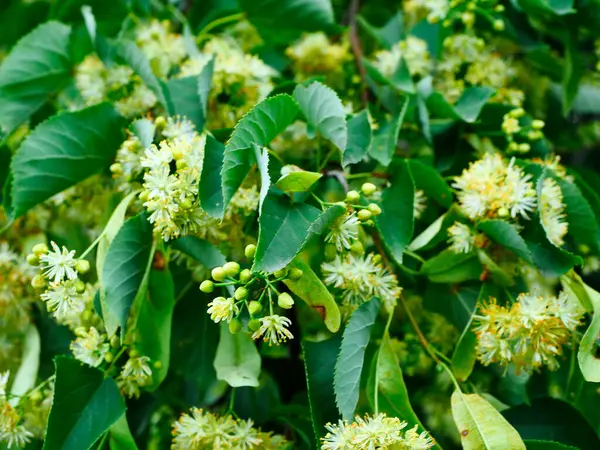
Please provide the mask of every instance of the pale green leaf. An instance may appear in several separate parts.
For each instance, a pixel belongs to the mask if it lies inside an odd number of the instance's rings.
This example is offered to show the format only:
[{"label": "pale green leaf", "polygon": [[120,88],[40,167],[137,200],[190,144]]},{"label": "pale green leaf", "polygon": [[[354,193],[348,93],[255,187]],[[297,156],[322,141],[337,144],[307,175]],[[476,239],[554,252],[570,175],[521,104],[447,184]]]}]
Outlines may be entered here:
[{"label": "pale green leaf", "polygon": [[286,193],[303,192],[309,192],[314,184],[323,176],[319,173],[306,171],[293,171],[288,173],[277,180],[276,186]]},{"label": "pale green leaf", "polygon": [[9,402],[12,406],[16,406],[20,402],[20,397],[24,396],[27,392],[35,386],[40,362],[40,353],[41,345],[39,332],[34,324],[30,324],[27,329],[22,346],[21,357],[21,361],[19,367],[16,372],[10,391],[13,396]]},{"label": "pale green leaf", "polygon": [[412,241],[408,247],[408,250],[415,251],[420,249],[424,247],[431,242],[434,237],[441,231],[444,220],[446,214],[443,214],[437,219]]},{"label": "pale green leaf", "polygon": [[109,444],[110,450],[139,450],[132,435],[128,424],[126,415],[124,414],[110,427],[110,433]]},{"label": "pale green leaf", "polygon": [[254,152],[261,178],[261,182],[259,194],[259,215],[262,211],[262,207],[265,199],[268,193],[271,183],[269,172],[269,160],[268,149],[263,147],[263,148],[255,144],[251,144]]},{"label": "pale green leaf", "polygon": [[226,323],[222,323],[220,327],[220,338],[214,362],[214,367],[216,371],[218,379],[226,382],[233,387],[251,386],[255,387],[259,386],[259,382],[258,378],[261,370],[261,358],[252,339],[245,333],[241,332],[235,334],[231,334]]}]

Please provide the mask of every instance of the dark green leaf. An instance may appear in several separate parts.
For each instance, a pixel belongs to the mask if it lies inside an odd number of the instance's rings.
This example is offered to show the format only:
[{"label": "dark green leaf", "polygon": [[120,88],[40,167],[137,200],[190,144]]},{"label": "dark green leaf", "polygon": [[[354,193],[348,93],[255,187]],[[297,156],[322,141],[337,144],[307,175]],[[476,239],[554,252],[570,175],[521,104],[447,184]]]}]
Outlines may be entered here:
[{"label": "dark green leaf", "polygon": [[[230,139],[226,144],[221,174],[222,182],[222,201],[221,216],[225,211],[226,207],[256,161],[251,146],[255,144],[265,147],[274,138],[291,124],[298,114],[298,106],[291,96],[284,94],[267,98],[256,106],[238,122]],[[217,209],[211,204],[210,211]]]},{"label": "dark green leaf", "polygon": [[401,12],[397,12],[383,27],[376,27],[370,24],[361,15],[357,16],[357,20],[361,27],[375,38],[380,44],[389,49],[398,43],[402,38],[402,34],[404,30],[404,19]]},{"label": "dark green leaf", "polygon": [[344,333],[339,355],[335,366],[334,385],[336,403],[344,420],[352,421],[359,397],[360,380],[364,361],[365,351],[370,339],[372,325],[375,323],[380,307],[380,302],[376,297],[360,305],[352,315]]},{"label": "dark green leaf", "polygon": [[50,412],[43,450],[77,450],[88,449],[125,413],[125,407],[123,399],[114,380],[105,377],[100,370],[82,365],[79,361],[63,356],[59,356],[55,359],[56,369],[56,378],[53,404]]},{"label": "dark green leaf", "polygon": [[207,135],[202,169],[199,185],[199,197],[200,203],[205,212],[213,217],[219,217],[223,210],[223,198],[221,174],[225,150],[225,146],[211,135]]},{"label": "dark green leaf", "polygon": [[477,251],[477,255],[485,273],[489,274],[496,285],[503,287],[507,287],[512,286],[515,284],[513,276],[498,265],[484,250],[478,249]]},{"label": "dark green leaf", "polygon": [[432,198],[441,205],[448,208],[451,206],[454,197],[453,192],[439,172],[433,167],[424,164],[417,160],[408,160],[408,164],[417,189],[422,189],[428,197]]},{"label": "dark green leaf", "polygon": [[383,165],[388,166],[392,160],[395,152],[401,127],[408,107],[408,100],[405,100],[402,108],[399,114],[392,119],[386,126],[381,127],[379,131],[374,134],[368,154]]},{"label": "dark green leaf", "polygon": [[[563,115],[567,115],[577,94],[581,78],[583,74],[583,68],[579,59],[578,51],[577,47],[579,40],[574,32],[569,32],[565,44],[565,57],[563,73],[562,88],[562,99]],[[568,9],[572,8],[572,0],[566,0],[566,4],[569,4]],[[564,3],[565,0],[554,0],[554,3]]]},{"label": "dark green leaf", "polygon": [[435,283],[458,283],[469,280],[478,279],[482,272],[482,268],[477,258],[477,254],[471,253],[466,254],[464,253],[457,254],[449,249],[447,249],[425,262],[421,268],[421,273],[428,276],[431,281]]},{"label": "dark green leaf", "polygon": [[288,265],[299,252],[310,235],[309,230],[312,224],[319,216],[319,210],[307,204],[293,204],[285,197],[281,197],[274,194],[268,194],[265,200],[259,222],[260,230],[253,270],[271,273]]},{"label": "dark green leaf", "polygon": [[13,183],[12,188],[12,204],[14,217],[19,217],[35,205],[87,178],[107,166],[113,159],[119,146],[123,140],[122,129],[124,125],[124,119],[108,104],[102,104],[79,111],[60,113],[40,125],[27,137],[12,160]]},{"label": "dark green leaf", "polygon": [[60,90],[69,79],[71,63],[69,52],[69,47],[71,30],[69,26],[56,22],[48,22],[41,25],[22,38],[3,61],[0,67],[0,109],[2,113],[0,117],[0,136],[9,134],[18,126],[24,122],[44,104],[50,95]]},{"label": "dark green leaf", "polygon": [[152,226],[143,215],[138,215],[126,221],[120,229],[109,247],[106,257],[101,279],[103,284],[102,311],[107,331],[110,337],[115,333],[117,327],[121,326],[121,336],[125,334],[125,326],[132,306],[138,295],[144,295],[152,256],[152,241],[153,237]]},{"label": "dark green leaf", "polygon": [[527,245],[515,227],[511,224],[502,220],[487,220],[477,224],[477,229],[485,234],[496,243],[508,249],[525,261],[529,263],[533,263],[532,255]]},{"label": "dark green leaf", "polygon": [[402,162],[396,175],[392,181],[391,186],[383,191],[381,206],[382,212],[377,218],[376,222],[384,243],[387,249],[398,264],[402,264],[403,254],[410,242],[412,238],[414,230],[414,204],[415,188],[410,170],[406,162]]},{"label": "dark green leaf", "polygon": [[226,261],[226,259],[220,251],[213,245],[209,242],[201,239],[195,236],[190,235],[188,236],[180,237],[172,242],[172,247],[186,254],[202,264],[208,269],[210,269],[224,265]]},{"label": "dark green leaf", "polygon": [[527,450],[578,450],[577,448],[556,442],[547,440],[541,440],[525,439],[523,442],[525,443]]},{"label": "dark green leaf", "polygon": [[566,221],[568,222],[568,232],[579,242],[585,243],[591,246],[593,250],[598,250],[600,241],[600,232],[595,215],[590,205],[579,189],[576,184],[561,179],[559,184],[563,194],[563,202],[565,205]]},{"label": "dark green leaf", "polygon": [[215,357],[214,364],[218,379],[225,381],[232,387],[253,386],[259,386],[259,382],[258,378],[261,370],[261,359],[259,354],[253,341],[246,333],[240,332],[236,334],[231,334],[226,323],[222,323],[220,329],[220,338]]},{"label": "dark green leaf", "polygon": [[323,234],[336,220],[346,213],[347,209],[345,203],[335,204],[331,206],[321,213],[317,219],[312,223],[309,229],[309,233],[319,235]]},{"label": "dark green leaf", "polygon": [[191,77],[173,78],[164,84],[164,92],[168,114],[172,116],[179,115],[186,118],[195,124],[197,129],[201,131],[204,126],[205,119],[202,102],[198,88],[198,76],[189,76]]},{"label": "dark green leaf", "polygon": [[329,140],[343,152],[346,148],[347,144],[347,131],[344,108],[340,99],[334,91],[328,87],[318,82],[314,82],[307,86],[299,85],[295,88],[293,95],[306,119],[308,123],[312,127],[325,138]]},{"label": "dark green leaf", "polygon": [[350,118],[347,123],[348,136],[346,149],[343,153],[342,162],[343,167],[360,162],[365,156],[371,144],[372,136],[372,132],[370,123],[368,110],[364,109]]}]

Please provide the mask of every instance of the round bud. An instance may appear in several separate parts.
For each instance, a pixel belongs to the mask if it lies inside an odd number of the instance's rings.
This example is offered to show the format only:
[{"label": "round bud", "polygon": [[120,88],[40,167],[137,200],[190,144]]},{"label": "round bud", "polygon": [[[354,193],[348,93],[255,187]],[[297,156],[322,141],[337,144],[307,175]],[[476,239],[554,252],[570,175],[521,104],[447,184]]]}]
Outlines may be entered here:
[{"label": "round bud", "polygon": [[146,202],[148,200],[149,196],[149,192],[145,190],[141,192],[138,197],[142,202]]},{"label": "round bud", "polygon": [[518,151],[519,149],[519,145],[518,143],[513,141],[514,142],[510,142],[508,149],[511,151]]},{"label": "round bud", "polygon": [[363,225],[369,227],[374,227],[375,225],[374,221],[372,220],[368,220],[364,222],[363,221]]},{"label": "round bud", "polygon": [[360,210],[357,214],[358,219],[362,222],[366,221],[372,218],[372,212],[367,209],[362,209],[364,210]]},{"label": "round bud", "polygon": [[226,275],[232,277],[237,275],[240,271],[240,265],[236,262],[227,262],[223,267],[224,272],[225,271]]},{"label": "round bud", "polygon": [[252,331],[256,331],[261,327],[261,323],[259,319],[251,319],[248,323],[248,328]]},{"label": "round bud", "polygon": [[250,270],[249,269],[245,269],[240,272],[239,278],[242,283],[247,283],[252,278],[252,274]]},{"label": "round bud", "polygon": [[242,330],[243,326],[242,322],[238,319],[234,318],[230,321],[229,326],[229,330],[231,334],[236,334]]},{"label": "round bud", "polygon": [[156,369],[161,369],[163,365],[161,361],[156,361],[153,363],[153,367]]},{"label": "round bud", "polygon": [[540,130],[544,128],[545,124],[545,122],[541,120],[537,120],[537,119],[532,121],[532,127],[537,130]]},{"label": "round bud", "polygon": [[114,361],[114,355],[112,353],[108,352],[104,355],[104,358],[107,363],[112,363],[110,362]]},{"label": "round bud", "polygon": [[200,291],[201,291],[205,293],[212,293],[214,290],[214,284],[212,281],[208,280],[204,280],[200,285]]},{"label": "round bud", "polygon": [[298,280],[303,276],[303,272],[301,269],[297,268],[291,268],[288,274],[288,278],[293,281],[297,281]]},{"label": "round bud", "polygon": [[32,287],[36,289],[44,289],[46,286],[46,281],[44,277],[40,274],[39,274],[35,276],[34,276],[31,282]]},{"label": "round bud", "polygon": [[137,349],[133,349],[129,351],[129,357],[132,358],[136,358],[140,356],[139,351]]},{"label": "round bud", "polygon": [[502,31],[505,29],[505,25],[503,20],[499,19],[498,19],[493,22],[493,26],[496,31]]},{"label": "round bud", "polygon": [[286,268],[282,268],[284,269],[280,269],[274,272],[274,274],[273,274],[275,278],[283,278],[287,275],[288,271]]},{"label": "round bud", "polygon": [[44,254],[48,253],[48,248],[46,244],[44,243],[39,243],[41,244],[37,244],[33,247],[32,251],[35,255],[40,256]]},{"label": "round bud", "polygon": [[347,193],[346,198],[346,202],[351,203],[355,203],[359,201],[360,199],[360,194],[355,190],[351,190]]},{"label": "round bud", "polygon": [[367,208],[372,214],[372,215],[376,216],[380,215],[382,211],[378,204],[372,203],[370,203]]},{"label": "round bud", "polygon": [[32,253],[32,254],[27,255],[27,263],[32,266],[38,266],[40,262],[40,259],[38,255]]},{"label": "round bud", "polygon": [[253,258],[256,252],[256,245],[252,244],[250,244],[246,246],[244,253],[246,257],[250,259]]},{"label": "round bud", "polygon": [[502,207],[498,209],[498,216],[501,217],[508,217],[509,213],[508,209],[506,207]]},{"label": "round bud", "polygon": [[236,300],[243,300],[247,298],[248,296],[248,289],[244,287],[238,287],[235,291],[234,296]]},{"label": "round bud", "polygon": [[517,118],[523,117],[525,114],[525,110],[522,108],[516,108],[512,110],[509,113],[512,117]]},{"label": "round bud", "polygon": [[111,347],[116,349],[120,347],[120,339],[118,338],[119,337],[115,335],[111,337],[110,341],[110,345]]},{"label": "round bud", "polygon": [[354,254],[358,256],[364,254],[365,250],[363,244],[359,241],[358,240],[354,242],[353,243],[350,248],[350,251]]},{"label": "round bud", "polygon": [[376,192],[377,188],[374,184],[370,183],[364,183],[361,188],[361,190],[365,196],[370,196]]},{"label": "round bud", "polygon": [[382,258],[383,257],[379,254],[375,254],[372,258],[372,262],[375,264],[379,264],[381,262]]},{"label": "round bud", "polygon": [[503,12],[505,9],[504,5],[500,4],[494,7],[494,10],[497,12]]},{"label": "round bud", "polygon": [[81,314],[81,318],[83,322],[88,322],[92,317],[92,313],[90,310],[86,310]]},{"label": "round bud", "polygon": [[519,151],[523,153],[526,153],[530,151],[530,144],[526,143],[523,143],[519,144]]},{"label": "round bud", "polygon": [[110,165],[109,170],[114,174],[121,174],[122,172],[122,164],[118,163],[114,163]]},{"label": "round bud", "polygon": [[185,159],[180,159],[176,160],[176,166],[177,170],[182,170],[188,167],[188,165]]},{"label": "round bud", "polygon": [[167,125],[167,121],[165,117],[163,116],[158,116],[155,120],[154,122],[157,129],[159,129],[159,130],[163,128]]},{"label": "round bud", "polygon": [[78,294],[81,294],[85,292],[86,288],[85,284],[80,280],[77,280],[75,283],[75,289]]},{"label": "round bud", "polygon": [[579,251],[584,255],[589,253],[590,252],[590,248],[588,245],[584,244],[580,244],[578,247]]},{"label": "round bud", "polygon": [[37,402],[41,401],[43,397],[40,391],[38,390],[36,390],[29,395],[29,397],[33,402]]},{"label": "round bud", "polygon": [[334,244],[326,244],[325,248],[324,257],[326,261],[332,261],[337,255],[337,250]]},{"label": "round bud", "polygon": [[278,306],[284,309],[291,309],[294,304],[294,300],[293,299],[289,294],[284,292],[284,293],[279,294],[278,299]]},{"label": "round bud", "polygon": [[262,310],[262,306],[260,302],[256,301],[250,301],[248,304],[248,310],[250,314],[251,315],[255,315],[261,312]]},{"label": "round bud", "polygon": [[217,268],[212,269],[211,273],[212,277],[215,281],[220,282],[224,281],[227,275],[223,267],[215,267]]},{"label": "round bud", "polygon": [[185,199],[179,203],[179,206],[184,210],[188,210],[192,208],[193,204],[191,200],[187,198]]},{"label": "round bud", "polygon": [[90,262],[84,259],[80,259],[76,261],[76,265],[75,267],[78,273],[85,274],[90,270]]}]

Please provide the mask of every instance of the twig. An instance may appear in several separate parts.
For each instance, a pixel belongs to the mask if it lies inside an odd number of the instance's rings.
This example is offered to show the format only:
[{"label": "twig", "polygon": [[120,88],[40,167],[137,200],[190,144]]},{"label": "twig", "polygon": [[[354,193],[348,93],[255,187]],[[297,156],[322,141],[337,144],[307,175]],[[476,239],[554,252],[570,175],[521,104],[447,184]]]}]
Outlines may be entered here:
[{"label": "twig", "polygon": [[349,37],[352,51],[354,55],[356,64],[361,81],[361,99],[364,107],[366,107],[368,103],[368,95],[366,79],[366,72],[362,58],[362,51],[360,41],[358,37],[356,16],[359,9],[359,0],[351,0],[349,11]]},{"label": "twig", "polygon": [[430,356],[438,365],[442,362],[432,349],[431,351],[430,345],[420,329],[420,328],[411,312],[405,299],[401,293],[400,297],[400,301],[401,301],[413,328],[420,342],[424,348]]}]

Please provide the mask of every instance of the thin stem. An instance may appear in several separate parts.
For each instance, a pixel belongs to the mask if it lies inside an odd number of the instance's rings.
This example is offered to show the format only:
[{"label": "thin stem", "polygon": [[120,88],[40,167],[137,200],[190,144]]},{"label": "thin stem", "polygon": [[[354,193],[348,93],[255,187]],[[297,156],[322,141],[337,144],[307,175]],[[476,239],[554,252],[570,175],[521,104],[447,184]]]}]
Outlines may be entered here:
[{"label": "thin stem", "polygon": [[317,172],[321,172],[325,167],[327,164],[329,160],[333,155],[337,149],[334,146],[328,153],[323,161],[319,167],[318,166]]},{"label": "thin stem", "polygon": [[400,301],[401,301],[413,328],[421,344],[430,356],[437,364],[441,364],[442,362],[435,353],[431,350],[430,345],[421,330],[419,326],[411,312],[405,299],[403,295],[400,295]]},{"label": "thin stem", "polygon": [[[379,411],[378,399],[379,395],[378,389],[379,383],[379,371],[375,369],[375,377],[374,412],[375,415],[378,415]],[[390,311],[386,325],[384,331],[384,338],[389,335],[389,329],[394,315],[395,307]],[[379,367],[380,351],[377,356],[377,364]]]},{"label": "thin stem", "polygon": [[87,249],[80,255],[79,259],[84,259],[96,246],[100,241],[103,236],[104,238],[104,230]]},{"label": "thin stem", "polygon": [[230,414],[235,414],[234,412],[235,400],[235,396],[236,388],[232,387],[230,395],[230,399],[229,406],[227,412]]},{"label": "thin stem", "polygon": [[422,257],[415,253],[411,251],[407,250],[405,250],[404,253],[409,256],[417,260],[422,263],[423,263],[427,262]]},{"label": "thin stem", "polygon": [[243,13],[238,13],[216,19],[206,25],[199,33],[197,39],[196,38],[197,43],[201,43],[205,37],[212,30],[218,27],[229,23],[236,22],[241,20],[245,17],[245,13],[241,12]]},{"label": "thin stem", "polygon": [[576,338],[577,337],[573,336],[572,341],[570,362],[569,371],[566,384],[565,391],[565,400],[570,401],[569,397],[571,386],[572,380],[574,373],[575,369],[576,351]]}]

